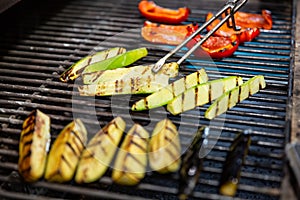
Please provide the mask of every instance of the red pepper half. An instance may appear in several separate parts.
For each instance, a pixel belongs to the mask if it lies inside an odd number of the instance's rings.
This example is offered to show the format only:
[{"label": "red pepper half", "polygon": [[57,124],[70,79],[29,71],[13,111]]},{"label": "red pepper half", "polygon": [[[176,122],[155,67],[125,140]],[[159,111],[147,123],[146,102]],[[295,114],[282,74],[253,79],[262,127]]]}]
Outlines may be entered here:
[{"label": "red pepper half", "polygon": [[198,24],[194,24],[180,25],[171,25],[154,23],[149,21],[145,21],[144,25],[141,31],[141,34],[144,39],[150,42],[157,43],[173,45],[177,45],[183,42],[186,37],[188,33],[188,31],[187,27],[193,28],[194,30],[198,29]]},{"label": "red pepper half", "polygon": [[257,14],[241,12],[236,12],[234,16],[235,18],[236,25],[247,28],[261,28],[269,30],[272,28],[272,24],[273,24],[272,20],[271,11],[267,10],[262,10],[262,14]]},{"label": "red pepper half", "polygon": [[162,23],[173,24],[179,24],[187,19],[190,12],[189,8],[183,7],[177,9],[177,10],[161,7],[157,5],[152,1],[143,0],[139,3],[138,7],[141,14],[149,20]]},{"label": "red pepper half", "polygon": [[[205,57],[209,56],[212,58],[220,59],[222,58],[231,56],[238,48],[239,44],[239,40],[238,40],[236,35],[233,35],[229,37],[215,36],[210,36],[201,46],[201,48],[199,48],[194,51],[194,55],[198,57]],[[198,35],[188,42],[186,46],[190,49],[197,43],[201,40],[201,37],[202,36]],[[187,36],[191,35],[195,30],[188,28],[189,32]]]},{"label": "red pepper half", "polygon": [[[234,30],[234,29],[227,26],[227,23],[223,24],[214,34],[216,36],[230,37],[233,35],[237,35],[238,38],[240,43],[247,42],[251,41],[260,34],[260,32],[259,28],[253,27],[255,28],[245,27],[241,27],[241,30],[237,31]],[[213,21],[207,28],[208,31],[212,30],[221,20],[217,19]],[[208,13],[206,19],[207,21],[211,18],[213,17],[213,13]]]}]

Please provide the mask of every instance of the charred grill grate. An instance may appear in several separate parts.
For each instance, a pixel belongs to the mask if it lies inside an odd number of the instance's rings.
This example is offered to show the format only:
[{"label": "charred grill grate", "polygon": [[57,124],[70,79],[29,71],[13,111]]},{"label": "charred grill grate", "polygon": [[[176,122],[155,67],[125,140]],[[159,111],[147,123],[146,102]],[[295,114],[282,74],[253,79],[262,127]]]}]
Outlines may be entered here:
[{"label": "charred grill grate", "polygon": [[[58,79],[60,73],[74,62],[91,52],[96,47],[102,49],[117,46],[130,47],[134,44],[150,47],[149,56],[138,63],[144,64],[153,63],[163,56],[172,46],[148,44],[140,37],[139,30],[144,21],[137,9],[137,1],[109,1],[79,0],[73,1],[59,0],[40,3],[36,1],[22,2],[4,14],[0,18],[3,29],[0,34],[0,125],[0,197],[6,199],[49,199],[53,198],[84,199],[102,198],[123,199],[171,199],[176,197],[178,179],[176,175],[164,175],[150,174],[135,188],[114,185],[110,178],[110,170],[99,182],[87,185],[49,183],[42,181],[32,184],[23,183],[17,174],[18,144],[22,122],[32,110],[38,108],[51,116],[53,139],[62,128],[76,116],[81,116],[92,134],[98,129],[98,121],[101,126],[112,120],[116,111],[130,123],[138,122],[150,129],[149,112],[129,113],[129,105],[142,96],[120,96],[116,98],[105,97],[93,99],[79,97],[71,84],[61,83]],[[287,109],[291,95],[291,74],[293,54],[294,29],[293,22],[295,14],[292,1],[268,1],[250,0],[245,7],[246,11],[259,12],[264,8],[272,11],[274,25],[272,30],[262,32],[258,38],[251,42],[241,45],[233,57],[213,62],[209,60],[201,60],[191,57],[181,65],[181,76],[204,66],[211,79],[232,75],[240,75],[246,78],[259,74],[264,75],[268,85],[266,89],[244,101],[211,123],[203,118],[203,114],[208,105],[176,116],[168,116],[174,123],[182,128],[182,145],[186,147],[193,132],[199,125],[210,125],[213,131],[223,131],[212,151],[205,159],[203,172],[195,189],[194,198],[205,199],[220,199],[218,192],[218,185],[224,160],[230,144],[238,131],[251,128],[254,133],[246,163],[242,170],[241,181],[236,199],[279,199],[284,163],[284,148],[289,135],[289,113]],[[156,2],[163,6],[176,7],[187,5],[193,12],[188,20],[203,23],[207,12],[214,11],[224,5],[222,1],[173,1],[171,5],[162,0]],[[151,110],[151,120],[155,122],[167,114],[164,109]],[[96,113],[96,121],[90,113],[94,108]],[[180,57],[185,51],[181,51],[175,56]]]}]

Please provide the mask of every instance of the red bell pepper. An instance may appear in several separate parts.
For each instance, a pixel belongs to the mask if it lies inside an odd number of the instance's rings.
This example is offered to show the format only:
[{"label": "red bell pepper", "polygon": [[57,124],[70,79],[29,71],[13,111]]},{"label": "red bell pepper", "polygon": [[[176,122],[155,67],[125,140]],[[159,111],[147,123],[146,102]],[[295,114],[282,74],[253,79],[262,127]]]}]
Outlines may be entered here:
[{"label": "red bell pepper", "polygon": [[[194,55],[198,57],[205,57],[209,56],[212,58],[220,59],[222,58],[231,56],[237,50],[239,45],[239,41],[236,35],[233,35],[229,37],[215,36],[210,36],[201,46],[201,48],[199,48],[194,51]],[[191,48],[197,43],[201,40],[201,37],[202,36],[198,35],[193,38],[193,39],[189,41],[186,45],[189,48]],[[191,35],[195,30],[188,28],[189,32],[187,36]]]},{"label": "red bell pepper", "polygon": [[193,23],[185,25],[171,25],[154,23],[149,21],[145,21],[144,25],[141,31],[141,34],[144,39],[150,42],[157,43],[173,45],[177,45],[183,42],[185,38],[188,33],[188,31],[187,27],[193,28],[194,29],[198,29],[198,25],[197,23],[193,24]]},{"label": "red bell pepper", "polygon": [[269,10],[262,10],[262,14],[257,14],[241,12],[236,12],[234,16],[236,25],[246,28],[261,28],[269,30],[272,28],[272,23],[273,25],[271,13]]},{"label": "red bell pepper", "polygon": [[[253,27],[254,28],[246,27],[240,27],[242,28],[238,31],[235,31],[234,29],[227,26],[227,23],[223,24],[214,34],[216,36],[230,37],[233,35],[237,35],[238,38],[240,43],[247,42],[251,41],[260,34],[260,32],[259,28]],[[221,20],[217,19],[213,21],[207,28],[208,31],[212,30]],[[213,17],[213,13],[208,13],[206,19],[207,20],[208,20]]]},{"label": "red bell pepper", "polygon": [[149,20],[162,23],[173,24],[179,24],[187,19],[190,13],[189,9],[185,7],[178,8],[177,10],[161,7],[157,5],[152,1],[143,0],[139,3],[138,7],[141,14]]}]

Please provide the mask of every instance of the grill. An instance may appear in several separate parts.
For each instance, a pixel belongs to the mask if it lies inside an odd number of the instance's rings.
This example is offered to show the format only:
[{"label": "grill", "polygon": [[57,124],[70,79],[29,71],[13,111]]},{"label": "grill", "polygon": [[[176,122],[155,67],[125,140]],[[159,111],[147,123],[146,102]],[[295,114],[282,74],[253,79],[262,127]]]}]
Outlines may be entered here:
[{"label": "grill", "polygon": [[[259,12],[263,9],[271,10],[274,24],[272,30],[262,30],[261,34],[253,41],[242,44],[232,57],[219,60],[203,60],[190,56],[180,67],[180,77],[204,67],[212,80],[232,75],[240,75],[246,79],[259,74],[264,75],[267,83],[267,88],[239,104],[223,115],[209,122],[202,116],[208,105],[174,116],[167,113],[164,108],[155,109],[149,112],[130,112],[130,106],[144,95],[87,98],[79,96],[75,84],[67,84],[59,81],[59,75],[74,62],[94,51],[116,46],[133,47],[149,47],[149,55],[136,64],[152,64],[166,54],[174,46],[150,44],[142,39],[139,32],[145,19],[139,13],[136,0],[129,1],[79,0],[70,1],[64,0],[43,2],[33,1],[20,2],[0,16],[2,30],[0,34],[0,124],[0,195],[2,199],[95,199],[99,198],[110,199],[175,199],[178,185],[178,174],[160,175],[150,171],[139,185],[134,187],[127,187],[114,184],[110,178],[111,169],[98,181],[92,184],[78,185],[72,182],[63,184],[51,183],[42,180],[32,184],[25,183],[19,176],[17,170],[19,138],[23,121],[32,110],[39,109],[50,116],[52,121],[51,130],[53,141],[62,128],[75,117],[82,118],[91,135],[117,115],[122,116],[129,127],[136,122],[151,130],[154,123],[167,116],[179,127],[183,150],[188,146],[192,135],[199,126],[207,125],[216,136],[211,138],[216,144],[204,160],[204,167],[191,199],[219,199],[226,198],[218,194],[218,186],[224,162],[231,143],[238,132],[250,128],[253,133],[251,146],[245,164],[242,168],[241,179],[235,199],[280,199],[282,181],[284,177],[285,156],[284,149],[290,137],[290,115],[293,80],[293,72],[295,31],[296,1],[270,1],[250,0],[241,10]],[[171,5],[167,1],[158,0],[157,5],[174,8],[188,6],[192,12],[187,22],[203,23],[207,12],[216,11],[224,5],[224,1],[211,0],[185,1],[174,0]],[[176,61],[187,49],[183,49],[168,61]]]}]

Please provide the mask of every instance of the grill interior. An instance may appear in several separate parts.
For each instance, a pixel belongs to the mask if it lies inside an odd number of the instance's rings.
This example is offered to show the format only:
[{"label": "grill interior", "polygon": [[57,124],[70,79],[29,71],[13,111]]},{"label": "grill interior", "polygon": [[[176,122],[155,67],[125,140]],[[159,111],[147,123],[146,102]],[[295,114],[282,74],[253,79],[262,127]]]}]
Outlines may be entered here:
[{"label": "grill interior", "polygon": [[[151,44],[143,40],[140,35],[140,30],[145,19],[140,15],[137,6],[138,0],[127,1],[113,0],[108,2],[100,0],[57,0],[44,2],[32,1],[22,1],[0,16],[2,28],[0,35],[0,124],[0,196],[5,199],[48,199],[53,198],[80,199],[107,198],[116,199],[176,199],[178,180],[178,174],[161,175],[151,172],[136,187],[127,187],[114,184],[110,178],[111,169],[98,181],[92,184],[78,185],[72,182],[63,184],[49,183],[42,180],[33,184],[23,183],[17,171],[19,137],[23,121],[33,109],[39,109],[50,116],[52,121],[51,131],[53,141],[62,128],[75,117],[80,117],[87,127],[91,136],[116,116],[122,116],[127,123],[127,129],[134,123],[140,123],[150,132],[158,120],[168,117],[179,127],[183,150],[187,147],[193,134],[200,125],[207,125],[215,135],[211,140],[217,143],[205,158],[204,167],[192,198],[199,199],[218,199],[223,198],[218,192],[218,185],[229,146],[238,132],[250,128],[253,133],[250,150],[242,170],[241,178],[236,199],[280,199],[281,182],[284,176],[283,170],[285,162],[284,147],[289,138],[289,111],[292,83],[291,72],[293,60],[294,23],[295,13],[292,1],[269,1],[250,0],[242,10],[259,13],[263,9],[271,10],[274,24],[272,30],[262,30],[260,35],[253,41],[242,44],[232,57],[219,60],[202,60],[191,56],[180,67],[180,77],[204,67],[211,80],[232,75],[240,75],[246,80],[254,75],[264,74],[267,84],[267,88],[239,104],[224,114],[212,121],[205,120],[203,115],[209,104],[176,116],[169,115],[163,107],[147,112],[130,112],[130,105],[144,95],[87,98],[79,96],[75,84],[66,84],[59,81],[59,75],[74,62],[94,51],[122,45],[127,48],[145,47],[149,48],[149,55],[136,64],[151,64],[166,54],[174,46]],[[162,6],[173,8],[187,6],[193,11],[186,23],[193,22],[203,23],[207,12],[216,11],[224,5],[225,1],[188,0],[184,1],[174,0],[171,4],[166,1],[158,0],[155,2]],[[168,61],[176,61],[187,49],[183,49]]]}]

